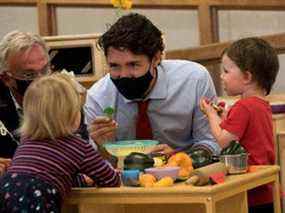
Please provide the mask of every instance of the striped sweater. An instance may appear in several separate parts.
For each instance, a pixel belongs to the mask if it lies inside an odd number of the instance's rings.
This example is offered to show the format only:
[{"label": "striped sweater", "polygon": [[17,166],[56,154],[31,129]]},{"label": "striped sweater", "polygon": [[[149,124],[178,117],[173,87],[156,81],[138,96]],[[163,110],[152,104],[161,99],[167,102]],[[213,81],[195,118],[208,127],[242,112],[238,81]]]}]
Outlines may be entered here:
[{"label": "striped sweater", "polygon": [[27,138],[23,139],[14,156],[11,165],[8,169],[8,173],[15,173],[33,175],[49,183],[58,189],[61,195],[62,199],[64,199],[65,195],[70,191],[73,183],[79,173],[85,174],[94,180],[96,186],[114,187],[120,185],[120,180],[119,175],[102,157],[90,144],[76,136],[75,135],[59,138],[55,141],[47,140],[31,140]]}]

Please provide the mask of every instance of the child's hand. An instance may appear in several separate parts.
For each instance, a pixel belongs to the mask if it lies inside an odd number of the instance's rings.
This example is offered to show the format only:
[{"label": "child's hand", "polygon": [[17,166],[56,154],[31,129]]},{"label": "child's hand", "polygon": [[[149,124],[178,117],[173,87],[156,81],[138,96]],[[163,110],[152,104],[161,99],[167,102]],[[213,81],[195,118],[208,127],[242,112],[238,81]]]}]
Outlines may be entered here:
[{"label": "child's hand", "polygon": [[212,105],[208,98],[203,97],[200,101],[200,108],[202,112],[208,116],[211,114],[217,114],[217,112],[213,106]]},{"label": "child's hand", "polygon": [[94,181],[88,176],[84,174],[83,173],[84,180],[88,187],[89,186],[90,187],[94,185]]},{"label": "child's hand", "polygon": [[11,159],[1,158],[0,159],[0,176],[4,174],[6,170],[10,165],[11,163]]}]

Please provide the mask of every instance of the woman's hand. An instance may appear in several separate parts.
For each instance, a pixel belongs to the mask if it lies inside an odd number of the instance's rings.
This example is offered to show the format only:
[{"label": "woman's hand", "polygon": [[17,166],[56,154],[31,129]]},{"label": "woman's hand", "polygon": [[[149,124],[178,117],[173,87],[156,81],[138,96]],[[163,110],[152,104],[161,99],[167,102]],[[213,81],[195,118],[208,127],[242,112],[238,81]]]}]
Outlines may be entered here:
[{"label": "woman's hand", "polygon": [[115,136],[115,133],[118,125],[115,121],[108,117],[104,116],[98,116],[88,128],[89,133],[91,138],[99,145],[101,145],[108,141],[110,141],[114,140]]},{"label": "woman's hand", "polygon": [[0,158],[0,175],[3,175],[8,167],[9,167],[11,163],[11,159],[4,158]]}]

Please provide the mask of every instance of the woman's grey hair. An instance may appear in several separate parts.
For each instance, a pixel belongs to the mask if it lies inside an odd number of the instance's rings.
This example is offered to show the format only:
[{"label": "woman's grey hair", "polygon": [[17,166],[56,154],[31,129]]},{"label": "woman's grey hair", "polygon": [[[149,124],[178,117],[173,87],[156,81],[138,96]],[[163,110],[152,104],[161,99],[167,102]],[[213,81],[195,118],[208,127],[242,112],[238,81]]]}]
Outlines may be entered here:
[{"label": "woman's grey hair", "polygon": [[0,42],[0,74],[1,74],[9,69],[8,61],[8,57],[17,53],[28,50],[36,44],[41,45],[48,58],[48,49],[44,40],[39,35],[26,32],[22,32],[16,30],[6,34]]}]

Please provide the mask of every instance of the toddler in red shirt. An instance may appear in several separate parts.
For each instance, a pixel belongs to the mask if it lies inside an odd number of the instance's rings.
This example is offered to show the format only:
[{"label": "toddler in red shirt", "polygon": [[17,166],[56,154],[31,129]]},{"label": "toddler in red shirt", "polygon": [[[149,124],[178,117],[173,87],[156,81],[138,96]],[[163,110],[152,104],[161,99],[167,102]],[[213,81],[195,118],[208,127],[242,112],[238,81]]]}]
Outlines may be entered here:
[{"label": "toddler in red shirt", "polygon": [[[230,96],[238,96],[242,97],[231,107],[226,116],[222,118],[213,107],[205,98],[200,101],[200,106],[203,112],[207,115],[210,125],[211,131],[217,142],[222,148],[227,147],[232,140],[238,140],[249,154],[249,165],[272,165],[275,161],[272,116],[271,108],[269,103],[264,97],[269,94],[277,76],[279,68],[279,64],[278,57],[274,49],[265,41],[259,38],[252,37],[238,40],[225,49],[222,55],[222,72],[221,77],[224,87],[225,92]],[[249,191],[248,195],[249,209],[249,213],[260,212],[273,212],[273,204],[272,189],[271,185],[265,185]]]}]

